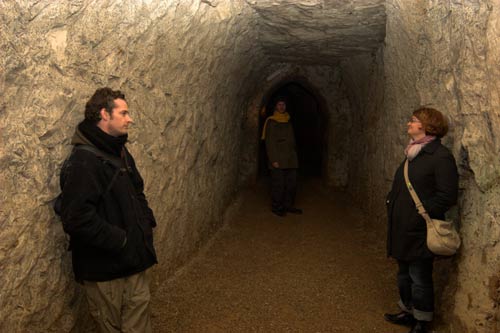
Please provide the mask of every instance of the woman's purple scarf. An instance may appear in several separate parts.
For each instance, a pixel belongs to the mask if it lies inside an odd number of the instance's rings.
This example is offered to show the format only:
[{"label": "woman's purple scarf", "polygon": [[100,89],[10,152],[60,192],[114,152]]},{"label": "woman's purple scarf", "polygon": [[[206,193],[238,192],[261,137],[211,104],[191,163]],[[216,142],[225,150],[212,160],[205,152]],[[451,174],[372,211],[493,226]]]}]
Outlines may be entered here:
[{"label": "woman's purple scarf", "polygon": [[430,142],[431,142],[436,139],[436,136],[427,135],[427,136],[417,140],[411,139],[408,145],[405,149],[405,154],[407,157],[409,161],[413,160],[419,153],[424,146]]}]

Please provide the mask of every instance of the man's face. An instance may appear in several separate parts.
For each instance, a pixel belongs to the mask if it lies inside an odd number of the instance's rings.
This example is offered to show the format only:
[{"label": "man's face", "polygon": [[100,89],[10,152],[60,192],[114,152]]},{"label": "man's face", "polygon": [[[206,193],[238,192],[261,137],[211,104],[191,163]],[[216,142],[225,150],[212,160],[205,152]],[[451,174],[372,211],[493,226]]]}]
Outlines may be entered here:
[{"label": "man's face", "polygon": [[115,106],[110,115],[105,109],[101,110],[101,116],[102,118],[98,125],[102,130],[108,134],[116,137],[124,135],[128,133],[128,128],[133,122],[133,121],[129,114],[127,102],[122,99],[115,99],[114,102]]},{"label": "man's face", "polygon": [[286,110],[286,105],[284,101],[279,101],[276,105],[276,110],[280,113],[284,113]]}]

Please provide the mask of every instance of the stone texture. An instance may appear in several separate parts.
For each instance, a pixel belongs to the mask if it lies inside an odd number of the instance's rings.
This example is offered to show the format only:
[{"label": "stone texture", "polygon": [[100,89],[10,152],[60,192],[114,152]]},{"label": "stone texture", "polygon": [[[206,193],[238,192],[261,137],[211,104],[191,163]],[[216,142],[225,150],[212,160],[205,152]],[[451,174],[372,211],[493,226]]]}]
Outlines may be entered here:
[{"label": "stone texture", "polygon": [[371,52],[377,49],[383,40],[385,31],[385,13],[384,0],[361,0],[347,1],[303,0],[299,1],[277,0],[246,0],[259,16],[259,40],[268,55],[273,61],[282,62],[297,62],[301,64],[321,65],[325,64],[334,65],[338,58],[347,57],[364,52]]},{"label": "stone texture", "polygon": [[[370,55],[360,55],[343,60],[340,66],[345,84],[351,112],[352,126],[348,133],[351,142],[347,169],[349,170],[347,190],[357,199],[359,204],[372,216],[376,216],[376,219],[368,219],[372,222],[377,221],[385,222],[385,216],[384,205],[381,205],[381,188],[386,188],[392,181],[392,171],[394,160],[387,160],[387,153],[380,154],[377,150],[395,146],[404,141],[394,140],[402,131],[398,130],[406,118],[399,119],[393,115],[384,113],[384,68],[381,49],[377,53]],[[378,230],[385,232],[383,227]]]}]

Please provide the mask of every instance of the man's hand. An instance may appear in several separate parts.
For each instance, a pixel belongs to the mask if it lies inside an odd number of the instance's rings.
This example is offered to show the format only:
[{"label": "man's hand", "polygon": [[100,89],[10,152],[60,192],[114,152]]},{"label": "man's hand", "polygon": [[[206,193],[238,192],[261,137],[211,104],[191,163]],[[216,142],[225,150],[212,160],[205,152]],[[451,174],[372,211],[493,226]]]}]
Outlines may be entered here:
[{"label": "man's hand", "polygon": [[272,166],[275,168],[279,168],[279,163],[277,162],[272,162]]}]

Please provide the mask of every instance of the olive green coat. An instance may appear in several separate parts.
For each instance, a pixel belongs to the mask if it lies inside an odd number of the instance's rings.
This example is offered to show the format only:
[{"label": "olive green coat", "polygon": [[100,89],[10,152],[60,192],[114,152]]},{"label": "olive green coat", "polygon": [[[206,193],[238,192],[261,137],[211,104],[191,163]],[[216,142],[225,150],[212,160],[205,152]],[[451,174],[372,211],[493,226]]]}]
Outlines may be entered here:
[{"label": "olive green coat", "polygon": [[278,161],[279,169],[298,168],[298,163],[294,133],[292,125],[290,122],[284,123],[278,122],[272,119],[269,119],[266,127],[265,140],[266,149],[269,163],[269,169],[273,168],[271,164]]}]

